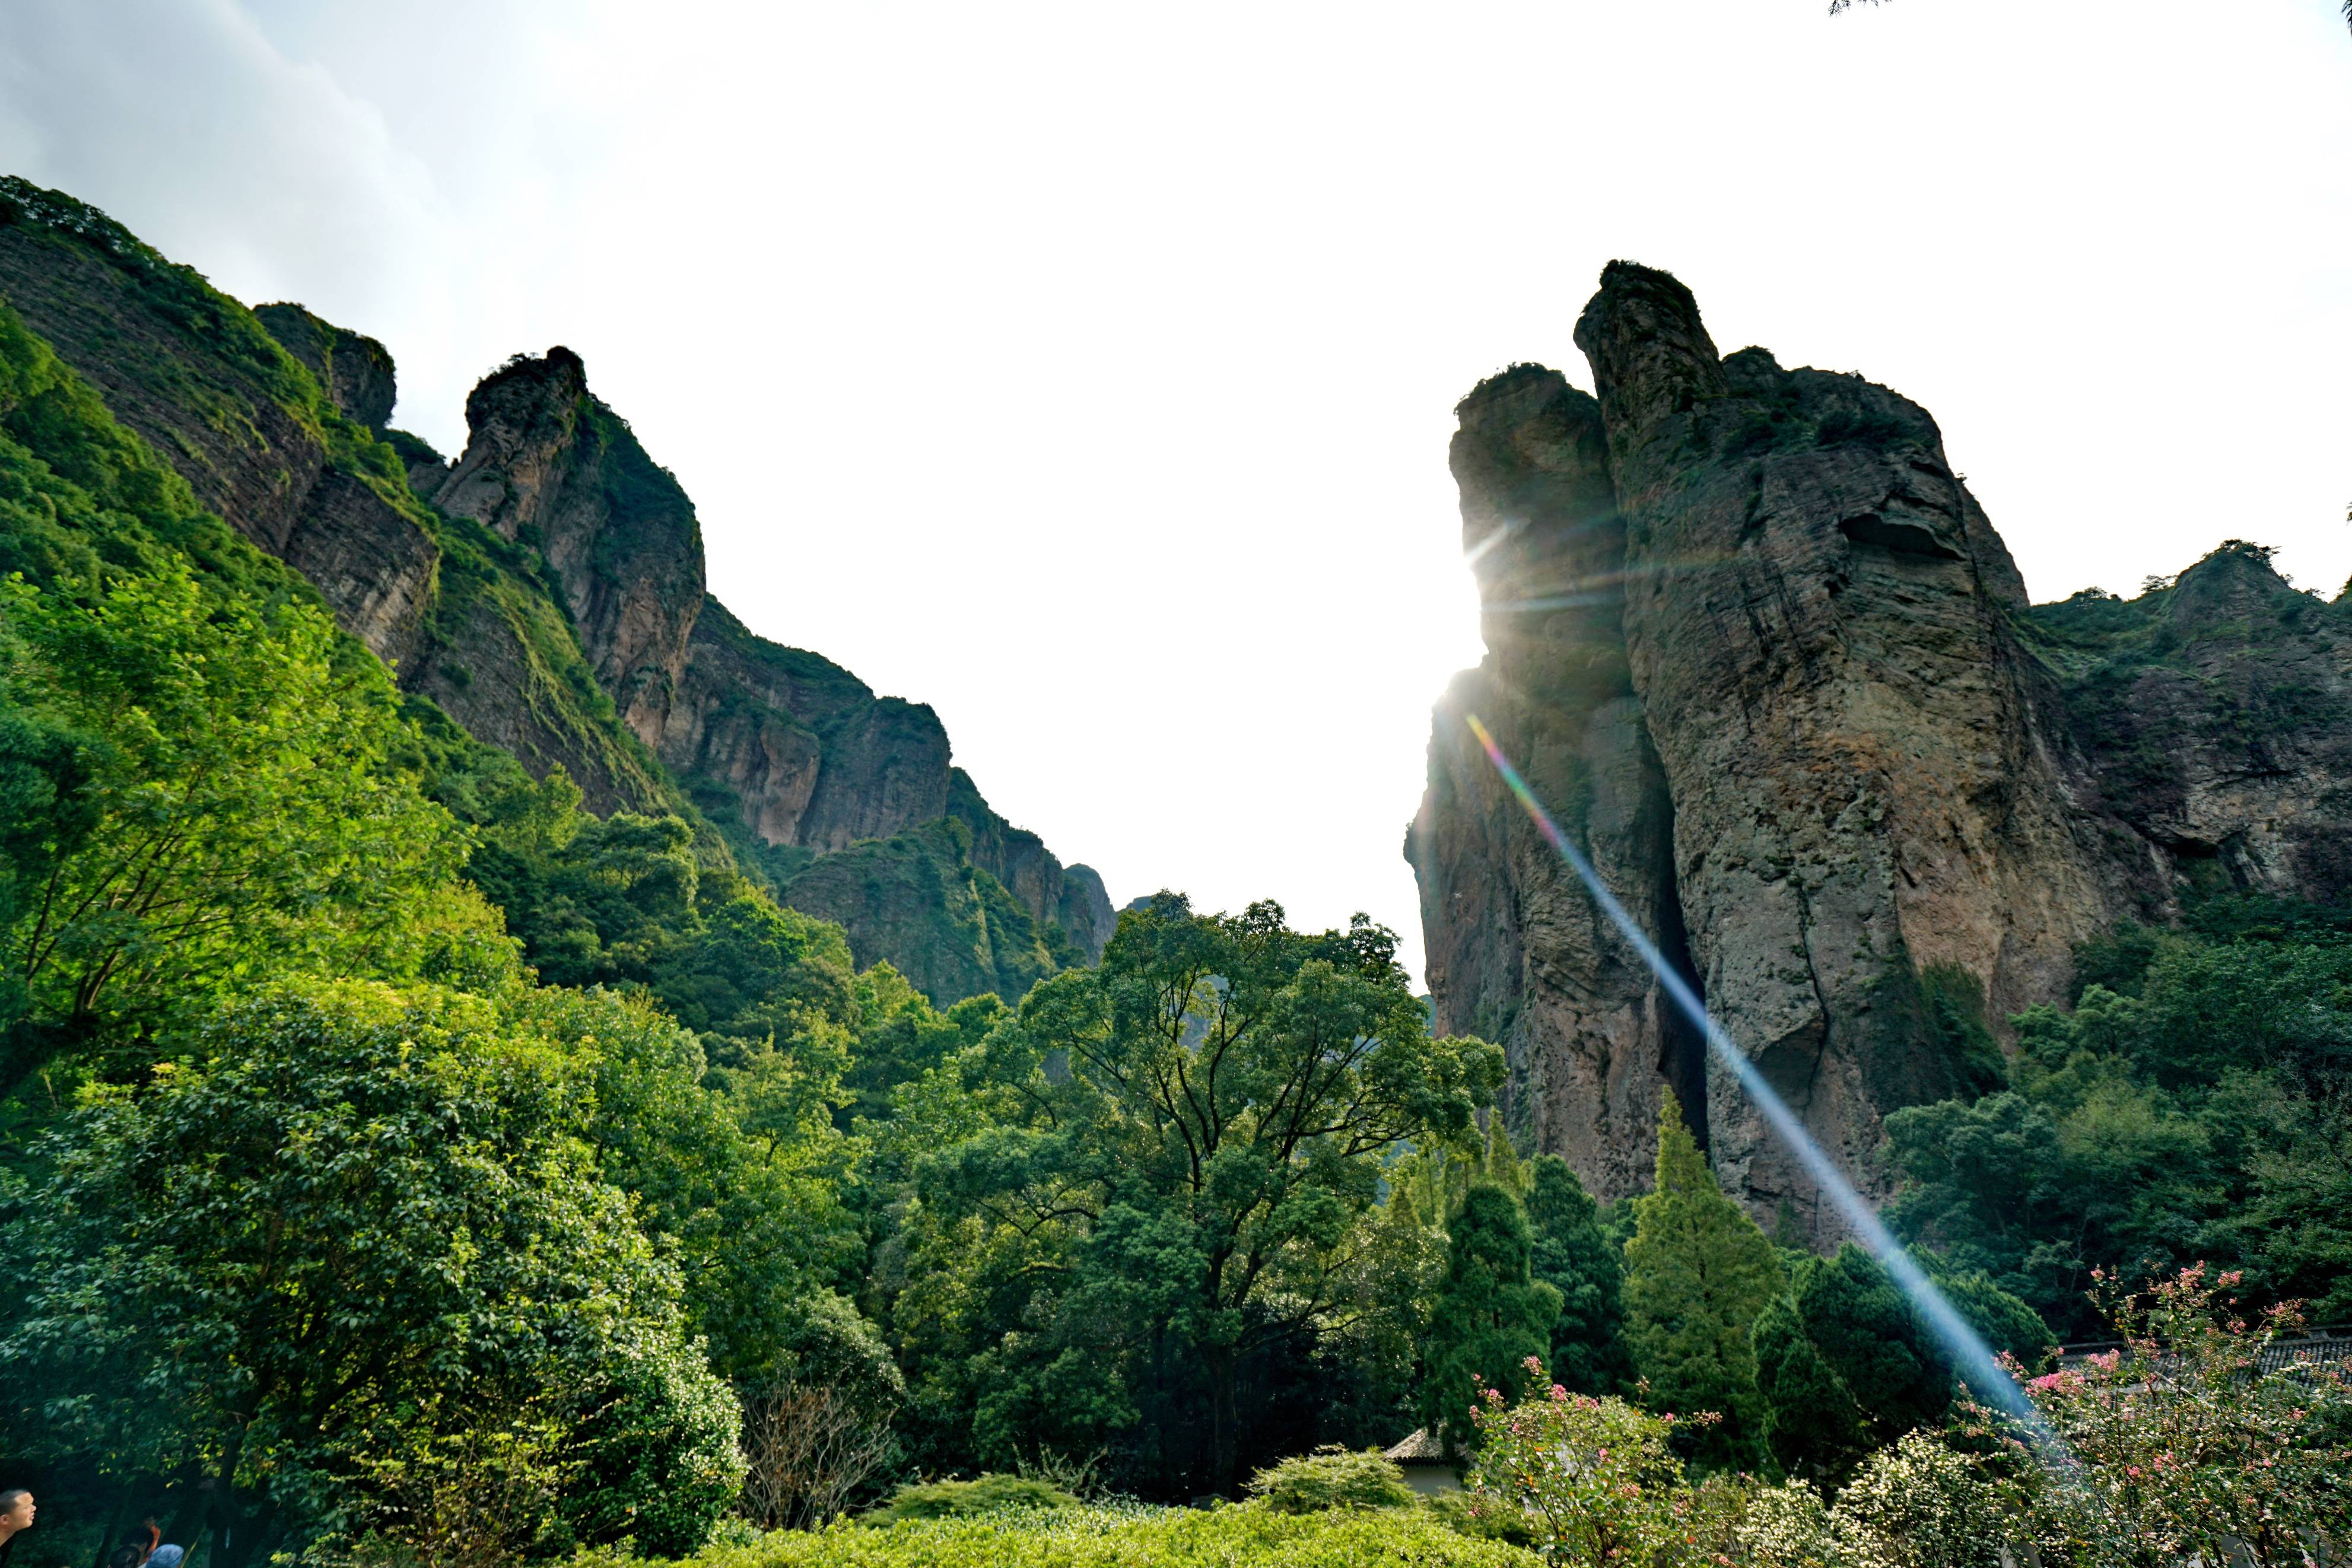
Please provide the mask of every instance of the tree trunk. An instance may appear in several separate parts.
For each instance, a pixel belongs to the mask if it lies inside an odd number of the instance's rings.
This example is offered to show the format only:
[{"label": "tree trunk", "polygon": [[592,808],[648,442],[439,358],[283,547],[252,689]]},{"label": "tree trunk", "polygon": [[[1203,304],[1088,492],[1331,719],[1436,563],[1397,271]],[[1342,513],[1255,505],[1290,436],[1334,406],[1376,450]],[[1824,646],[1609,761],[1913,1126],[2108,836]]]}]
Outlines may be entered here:
[{"label": "tree trunk", "polygon": [[1210,1385],[1212,1409],[1212,1453],[1211,1478],[1213,1490],[1221,1495],[1232,1495],[1237,1483],[1239,1433],[1236,1402],[1237,1357],[1230,1347],[1219,1347],[1208,1352],[1204,1359]]}]

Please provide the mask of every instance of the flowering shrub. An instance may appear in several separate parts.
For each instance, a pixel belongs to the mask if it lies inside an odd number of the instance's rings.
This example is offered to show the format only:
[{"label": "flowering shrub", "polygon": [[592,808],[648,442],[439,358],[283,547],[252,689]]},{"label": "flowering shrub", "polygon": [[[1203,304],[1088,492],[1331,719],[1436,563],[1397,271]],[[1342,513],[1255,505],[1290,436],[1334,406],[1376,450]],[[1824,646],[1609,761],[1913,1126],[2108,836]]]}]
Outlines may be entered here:
[{"label": "flowering shrub", "polygon": [[[2300,1568],[2313,1542],[2352,1542],[2352,1390],[2341,1368],[2265,1364],[2265,1353],[2302,1325],[2293,1308],[2275,1308],[2249,1323],[2226,1293],[2241,1281],[2234,1272],[2210,1279],[2198,1264],[2138,1294],[2126,1293],[2111,1275],[2096,1274],[2098,1299],[2125,1343],[2120,1350],[2027,1382],[2028,1396],[2064,1452],[2053,1462],[2020,1467],[2036,1524],[2079,1563],[2150,1564],[2198,1560]],[[2034,1439],[2013,1433],[2009,1440],[2021,1457]]]},{"label": "flowering shrub", "polygon": [[1467,1478],[1474,1510],[1514,1510],[1528,1518],[1538,1552],[1553,1563],[1646,1564],[1664,1547],[1690,1544],[1696,1494],[1685,1485],[1682,1466],[1667,1448],[1677,1416],[1646,1413],[1617,1398],[1574,1395],[1550,1382],[1538,1360],[1529,1357],[1529,1392],[1517,1403],[1507,1403],[1499,1390],[1485,1388],[1471,1417],[1479,1440],[1477,1458]]},{"label": "flowering shrub", "polygon": [[1916,1431],[1869,1456],[1850,1483],[1842,1490],[1830,1515],[1832,1561],[1885,1568],[2001,1568],[2004,1541],[2016,1533],[2000,1487],[1979,1457],[1959,1451],[1925,1432]]}]

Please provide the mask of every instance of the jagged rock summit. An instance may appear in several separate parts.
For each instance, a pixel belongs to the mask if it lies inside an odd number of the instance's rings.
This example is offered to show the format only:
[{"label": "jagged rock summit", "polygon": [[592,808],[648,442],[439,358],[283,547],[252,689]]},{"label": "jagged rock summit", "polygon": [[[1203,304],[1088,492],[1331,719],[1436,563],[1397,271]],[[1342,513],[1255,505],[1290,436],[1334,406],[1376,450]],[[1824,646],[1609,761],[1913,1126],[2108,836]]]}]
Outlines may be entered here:
[{"label": "jagged rock summit", "polygon": [[1598,396],[1538,365],[1513,366],[1464,399],[1452,455],[1488,654],[1437,706],[1427,793],[1406,841],[1419,880],[1438,1022],[1504,1041],[1512,1062],[1509,1118],[1606,1197],[1643,1186],[1659,1097],[1671,1089],[1708,1140],[1719,1176],[1770,1224],[1785,1214],[1824,1246],[1840,1228],[1728,1075],[1663,1003],[1657,982],[1504,793],[1464,720],[1479,714],[1620,897],[1819,1140],[1867,1190],[1884,1190],[1874,1153],[1887,1111],[1984,1084],[2010,1014],[2068,998],[2074,946],[2126,919],[2165,922],[2203,891],[2222,887],[2331,901],[2346,891],[2352,612],[2289,588],[2257,548],[2231,543],[2168,587],[2128,602],[2095,593],[2034,609],[2009,552],[1949,463],[1926,410],[1858,376],[1783,367],[1760,348],[1719,355],[1688,290],[1663,271],[1612,262],[1575,329]]},{"label": "jagged rock summit", "polygon": [[344,630],[389,664],[425,715],[514,755],[536,777],[563,767],[593,810],[698,812],[782,901],[843,924],[860,966],[887,957],[942,1004],[987,989],[1015,998],[1054,967],[1098,956],[1116,922],[1099,877],[1004,821],[952,760],[948,737],[930,707],[883,695],[822,656],[761,639],[708,593],[699,522],[688,496],[591,389],[582,359],[565,348],[509,360],[467,398],[468,443],[453,461],[388,423],[396,402],[395,363],[384,345],[285,302],[248,311],[85,204],[10,177],[0,181],[0,298],[188,482],[204,506],[305,576]]}]

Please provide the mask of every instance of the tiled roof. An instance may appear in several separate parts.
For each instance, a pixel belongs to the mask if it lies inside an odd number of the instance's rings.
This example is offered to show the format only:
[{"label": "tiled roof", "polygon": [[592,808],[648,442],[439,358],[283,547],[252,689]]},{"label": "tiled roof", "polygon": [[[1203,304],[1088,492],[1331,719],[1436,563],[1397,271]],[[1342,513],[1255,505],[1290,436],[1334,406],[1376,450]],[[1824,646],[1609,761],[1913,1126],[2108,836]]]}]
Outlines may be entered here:
[{"label": "tiled roof", "polygon": [[1439,1464],[1447,1462],[1442,1445],[1430,1430],[1424,1428],[1416,1431],[1385,1451],[1385,1457],[1400,1464]]}]

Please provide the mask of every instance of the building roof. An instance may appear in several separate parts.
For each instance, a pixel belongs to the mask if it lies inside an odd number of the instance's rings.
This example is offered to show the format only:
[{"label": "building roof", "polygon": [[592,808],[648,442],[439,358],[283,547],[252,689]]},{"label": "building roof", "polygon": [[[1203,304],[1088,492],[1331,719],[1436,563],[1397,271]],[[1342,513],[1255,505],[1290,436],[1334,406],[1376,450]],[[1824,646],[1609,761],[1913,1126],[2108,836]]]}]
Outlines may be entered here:
[{"label": "building roof", "polygon": [[1450,1464],[1437,1437],[1426,1427],[1414,1432],[1385,1451],[1385,1457],[1400,1465],[1427,1465]]}]

